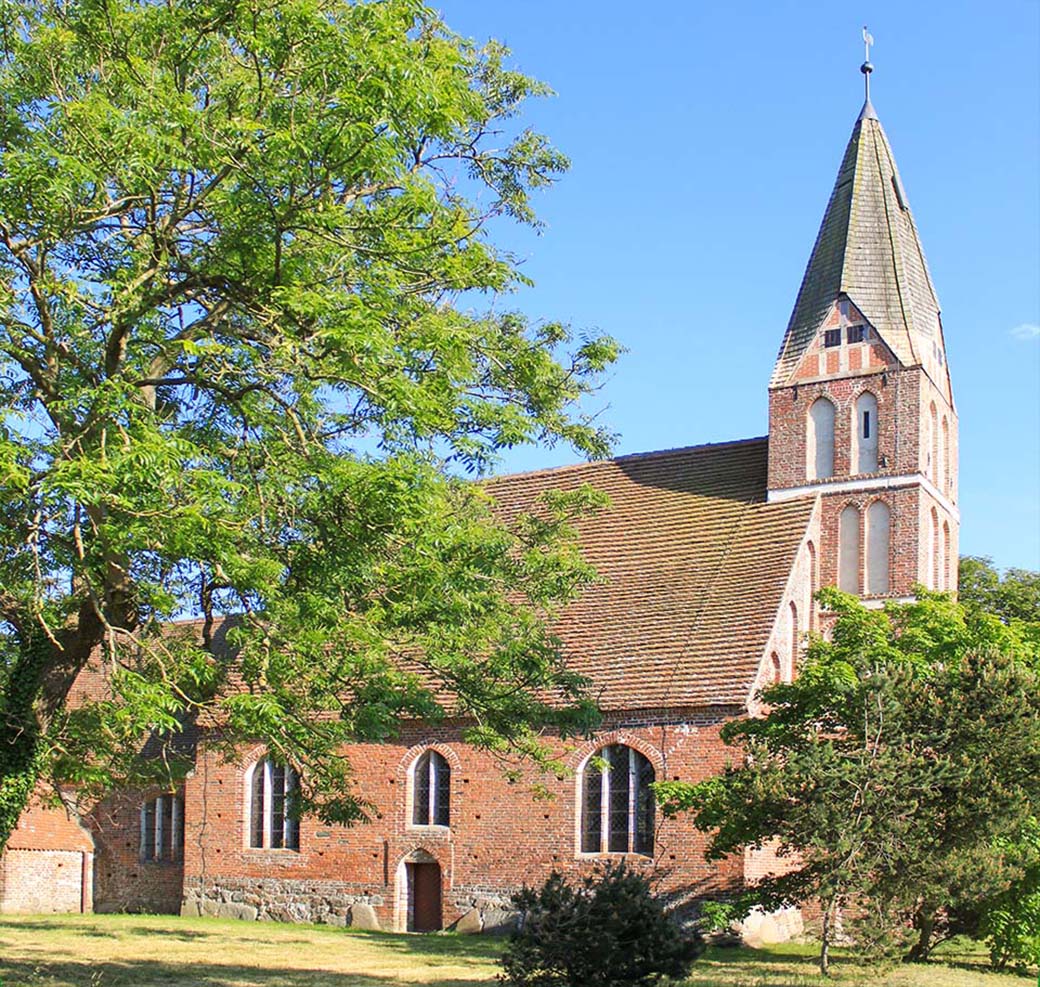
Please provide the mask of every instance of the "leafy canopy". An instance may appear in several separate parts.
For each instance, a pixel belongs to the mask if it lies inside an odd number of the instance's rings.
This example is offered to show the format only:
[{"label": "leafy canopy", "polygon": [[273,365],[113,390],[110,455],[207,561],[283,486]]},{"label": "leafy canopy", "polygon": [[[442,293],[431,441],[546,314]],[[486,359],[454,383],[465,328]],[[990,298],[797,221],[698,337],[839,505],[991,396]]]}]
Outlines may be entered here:
[{"label": "leafy canopy", "polygon": [[[548,94],[545,86],[507,67],[501,44],[478,46],[451,33],[434,11],[413,0],[166,0],[7,1],[0,6],[0,556],[0,751],[0,847],[40,769],[98,790],[145,767],[134,755],[143,732],[173,735],[187,719],[220,726],[225,741],[256,737],[304,768],[306,805],[336,819],[357,816],[361,797],[348,792],[337,748],[344,740],[387,736],[400,716],[465,715],[476,743],[534,752],[542,725],[585,730],[594,714],[563,665],[546,621],[593,577],[574,546],[572,521],[599,500],[587,491],[553,498],[526,515],[497,512],[488,494],[453,477],[488,469],[501,449],[521,443],[565,441],[584,454],[604,454],[610,437],[577,407],[618,353],[610,338],[574,338],[562,323],[535,325],[490,303],[524,281],[513,258],[495,246],[488,228],[502,218],[536,225],[531,196],[565,170],[565,157],[515,119],[526,98]],[[102,699],[68,710],[71,686],[97,647],[107,674]],[[172,633],[164,624],[187,614],[201,622]]]}]

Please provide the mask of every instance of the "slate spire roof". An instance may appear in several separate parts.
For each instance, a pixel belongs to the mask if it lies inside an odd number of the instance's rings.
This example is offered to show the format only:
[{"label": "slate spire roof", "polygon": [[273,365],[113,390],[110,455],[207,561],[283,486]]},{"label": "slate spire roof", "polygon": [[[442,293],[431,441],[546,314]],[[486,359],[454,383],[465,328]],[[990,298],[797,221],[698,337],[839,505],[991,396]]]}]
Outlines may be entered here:
[{"label": "slate spire roof", "polygon": [[868,98],[853,128],[783,341],[771,382],[773,387],[786,385],[834,303],[843,295],[855,304],[903,366],[923,365],[940,388],[949,396],[949,382],[945,367],[939,302],[926,263],[924,252],[888,139],[873,107]]}]

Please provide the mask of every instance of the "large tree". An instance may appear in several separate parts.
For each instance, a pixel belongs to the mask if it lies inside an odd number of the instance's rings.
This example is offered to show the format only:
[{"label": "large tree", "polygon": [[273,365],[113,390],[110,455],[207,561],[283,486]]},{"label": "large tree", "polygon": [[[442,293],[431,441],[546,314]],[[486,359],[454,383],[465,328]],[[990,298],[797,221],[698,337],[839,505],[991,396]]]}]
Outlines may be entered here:
[{"label": "large tree", "polygon": [[697,785],[674,781],[656,786],[668,812],[691,811],[697,826],[711,833],[709,856],[719,858],[751,846],[771,845],[779,851],[783,871],[748,888],[742,908],[757,904],[770,908],[818,900],[824,917],[820,967],[825,973],[835,917],[845,905],[867,941],[892,945],[912,929],[908,958],[925,959],[952,910],[1006,890],[1031,866],[1028,854],[1012,853],[1040,803],[1040,665],[1033,641],[988,613],[968,613],[948,596],[921,591],[918,601],[870,611],[854,598],[828,588],[819,595],[836,618],[830,639],[814,638],[796,681],[764,689],[768,715],[727,723],[722,735],[742,757],[722,774]]},{"label": "large tree", "polygon": [[[172,733],[192,717],[215,725],[223,742],[257,737],[303,769],[303,806],[331,819],[351,819],[363,810],[364,792],[351,791],[338,750],[346,740],[388,736],[400,716],[458,715],[477,744],[537,753],[540,728],[583,729],[593,717],[579,681],[565,671],[548,621],[592,576],[574,546],[569,522],[591,496],[555,497],[525,516],[501,516],[483,490],[453,477],[483,472],[503,446],[563,440],[585,454],[602,454],[609,438],[576,406],[617,354],[609,338],[572,338],[563,324],[531,325],[492,301],[524,281],[513,258],[493,244],[488,226],[506,220],[536,224],[529,192],[552,182],[567,162],[543,137],[516,124],[517,110],[545,87],[505,66],[502,46],[464,42],[416,0],[351,3],[346,0],[13,0],[0,6],[0,777],[0,850],[42,772],[90,791],[146,769],[135,753],[144,732]],[[106,670],[106,693],[70,711],[68,693],[93,654]],[[229,646],[213,643],[220,616],[237,614]],[[202,623],[171,632],[169,620],[194,614]]]}]

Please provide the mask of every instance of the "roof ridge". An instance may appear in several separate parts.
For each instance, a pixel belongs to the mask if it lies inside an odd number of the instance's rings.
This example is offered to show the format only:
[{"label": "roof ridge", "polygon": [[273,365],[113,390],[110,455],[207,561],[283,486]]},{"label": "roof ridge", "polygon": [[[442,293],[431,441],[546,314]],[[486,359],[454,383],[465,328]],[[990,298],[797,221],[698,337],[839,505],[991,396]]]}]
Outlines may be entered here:
[{"label": "roof ridge", "polygon": [[481,482],[485,483],[566,472],[603,464],[618,463],[649,459],[682,453],[687,453],[768,442],[768,435],[743,439],[704,443],[694,445],[626,454],[618,456],[538,469],[492,475],[484,478]]}]

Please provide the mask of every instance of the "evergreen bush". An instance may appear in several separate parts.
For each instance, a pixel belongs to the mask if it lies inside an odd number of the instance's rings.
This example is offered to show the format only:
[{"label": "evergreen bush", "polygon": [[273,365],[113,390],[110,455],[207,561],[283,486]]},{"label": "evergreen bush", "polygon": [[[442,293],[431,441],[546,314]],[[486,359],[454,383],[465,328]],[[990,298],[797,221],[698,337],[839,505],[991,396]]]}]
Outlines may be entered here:
[{"label": "evergreen bush", "polygon": [[540,889],[523,888],[511,899],[521,914],[521,926],[511,937],[501,961],[504,969],[498,980],[509,987],[649,987],[665,977],[680,979],[687,976],[695,959],[705,950],[702,936],[696,931],[683,932],[652,894],[647,879],[620,862],[574,884],[555,871]]}]

